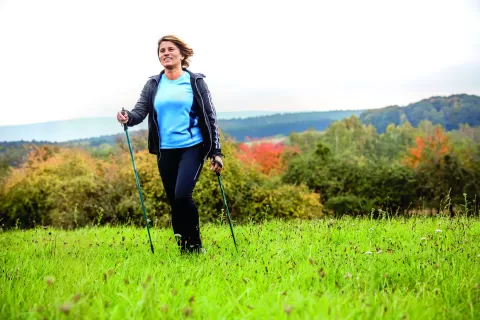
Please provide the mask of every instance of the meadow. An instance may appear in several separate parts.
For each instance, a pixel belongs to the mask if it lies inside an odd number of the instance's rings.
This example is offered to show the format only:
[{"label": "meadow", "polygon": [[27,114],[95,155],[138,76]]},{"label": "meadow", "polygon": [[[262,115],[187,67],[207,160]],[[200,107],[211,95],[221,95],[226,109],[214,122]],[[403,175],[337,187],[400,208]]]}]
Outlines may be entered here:
[{"label": "meadow", "polygon": [[419,216],[414,218],[377,219],[344,217],[340,219],[292,220],[286,221],[276,220],[234,226],[238,247],[236,252],[228,226],[225,222],[202,224],[202,234],[206,253],[199,255],[179,255],[171,229],[155,228],[151,230],[155,253],[151,254],[146,229],[127,226],[115,227],[103,226],[66,230],[38,227],[34,229],[4,231],[0,233],[0,319],[307,319],[471,319],[480,318],[480,222],[476,218],[435,216]]}]

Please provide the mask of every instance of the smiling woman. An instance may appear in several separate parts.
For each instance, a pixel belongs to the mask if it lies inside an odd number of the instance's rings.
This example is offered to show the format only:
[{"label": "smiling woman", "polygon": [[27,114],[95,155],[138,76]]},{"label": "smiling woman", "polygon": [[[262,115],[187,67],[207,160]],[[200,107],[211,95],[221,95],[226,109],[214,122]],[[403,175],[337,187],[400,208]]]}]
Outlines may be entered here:
[{"label": "smiling woman", "polygon": [[190,58],[194,52],[187,44],[175,36],[169,35],[161,38],[158,42],[157,53],[160,63],[164,68],[159,75],[152,76],[146,83],[135,107],[124,115],[121,112],[117,113],[117,120],[131,127],[141,123],[148,114],[148,147],[150,153],[157,155],[157,162],[162,182],[172,210],[172,225],[175,236],[182,252],[203,252],[200,234],[198,209],[192,198],[192,194],[204,163],[207,158],[211,159],[211,170],[219,173],[223,168],[220,140],[215,110],[208,87],[204,80],[205,76],[200,73],[194,73],[187,69],[190,64]]},{"label": "smiling woman", "polygon": [[193,50],[189,47],[181,40],[174,36],[163,36],[158,42],[157,52],[161,63],[165,68],[171,68],[180,63],[183,68],[188,68],[190,64],[190,57],[194,54]]}]

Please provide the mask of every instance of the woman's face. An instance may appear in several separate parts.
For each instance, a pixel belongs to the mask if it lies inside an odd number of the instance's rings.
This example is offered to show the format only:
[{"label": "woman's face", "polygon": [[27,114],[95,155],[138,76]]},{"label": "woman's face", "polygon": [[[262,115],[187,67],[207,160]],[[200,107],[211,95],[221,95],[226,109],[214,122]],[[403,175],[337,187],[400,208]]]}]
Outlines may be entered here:
[{"label": "woman's face", "polygon": [[167,41],[162,41],[160,45],[159,52],[159,58],[162,65],[166,68],[172,68],[181,65],[181,61],[185,58],[181,55],[180,51],[173,42]]}]

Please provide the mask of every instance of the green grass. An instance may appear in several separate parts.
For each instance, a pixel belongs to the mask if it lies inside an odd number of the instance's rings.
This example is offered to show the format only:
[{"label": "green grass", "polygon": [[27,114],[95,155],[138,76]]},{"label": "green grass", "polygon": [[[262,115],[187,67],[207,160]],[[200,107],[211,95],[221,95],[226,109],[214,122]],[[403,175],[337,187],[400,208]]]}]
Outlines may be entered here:
[{"label": "green grass", "polygon": [[203,225],[202,230],[206,255],[180,256],[170,229],[151,230],[156,254],[150,252],[146,230],[127,227],[103,227],[69,231],[42,229],[0,232],[0,318],[41,319],[45,318],[104,319],[237,319],[320,319],[324,318],[367,319],[472,319],[480,317],[480,224],[478,220],[465,218],[451,219],[437,217],[389,220],[352,219],[284,222],[274,221],[259,225],[234,226],[240,253],[235,252],[228,225]]}]

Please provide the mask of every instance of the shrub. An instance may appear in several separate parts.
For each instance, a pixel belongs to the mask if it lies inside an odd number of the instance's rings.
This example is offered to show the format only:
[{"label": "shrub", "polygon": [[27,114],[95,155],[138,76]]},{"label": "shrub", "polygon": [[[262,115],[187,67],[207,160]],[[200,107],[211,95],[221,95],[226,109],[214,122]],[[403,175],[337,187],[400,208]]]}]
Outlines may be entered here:
[{"label": "shrub", "polygon": [[370,212],[372,208],[371,202],[364,198],[353,195],[346,195],[344,196],[336,196],[332,197],[325,203],[325,207],[327,210],[331,210],[337,215],[358,215],[365,214]]},{"label": "shrub", "polygon": [[[125,152],[111,153],[108,157],[94,158],[86,151],[78,149],[64,149],[48,147],[41,147],[32,152],[24,166],[12,170],[0,192],[0,212],[6,212],[4,222],[7,227],[19,223],[19,227],[32,227],[39,224],[68,228],[72,228],[95,224],[116,224],[131,223],[137,225],[144,225],[143,215],[129,153]],[[309,191],[306,186],[288,186],[241,162],[236,145],[230,141],[225,141],[222,150],[226,156],[224,172],[222,178],[231,215],[238,221],[259,220],[268,206],[270,216],[287,218],[298,217],[305,218],[322,215],[322,207],[317,200],[318,196]],[[156,157],[145,150],[135,152],[135,161],[138,172],[148,217],[154,226],[168,226],[170,222],[170,209],[158,170]],[[209,170],[208,161],[201,170],[200,177],[194,193],[194,199],[198,204],[201,221],[214,221],[218,219],[224,204],[216,175]]]}]

